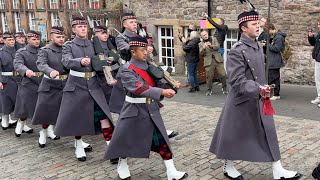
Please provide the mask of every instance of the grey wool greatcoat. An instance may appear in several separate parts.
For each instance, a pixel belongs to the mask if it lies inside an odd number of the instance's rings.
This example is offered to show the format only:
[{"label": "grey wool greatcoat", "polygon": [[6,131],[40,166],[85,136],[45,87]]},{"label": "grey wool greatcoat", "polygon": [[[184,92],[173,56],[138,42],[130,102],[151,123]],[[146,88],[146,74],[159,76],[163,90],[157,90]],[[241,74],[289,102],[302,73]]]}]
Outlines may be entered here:
[{"label": "grey wool greatcoat", "polygon": [[[164,123],[161,116],[159,108],[159,101],[163,98],[162,93],[162,88],[166,86],[160,82],[155,82],[155,87],[149,86],[145,80],[129,67],[129,63],[125,63],[120,73],[122,84],[130,96],[137,97],[149,97],[153,100],[150,104],[144,103],[136,104],[138,103],[130,103],[125,101],[122,109],[112,138],[105,155],[106,160],[120,157],[149,158],[152,143],[154,128],[157,127],[170,148],[170,144]],[[132,58],[129,62],[139,69],[146,70],[148,67],[147,63],[142,61],[138,61]]]},{"label": "grey wool greatcoat", "polygon": [[[122,108],[125,98],[125,91],[122,84],[120,75],[118,75],[118,73],[122,71],[122,66],[121,66],[118,71],[118,72],[116,76],[117,84],[113,87],[111,97],[109,103],[111,112],[113,112],[119,114]],[[128,38],[138,36],[136,33],[130,32],[126,30],[121,34],[124,36],[119,35],[115,38],[118,51],[122,54],[130,54],[129,49]],[[124,60],[128,61],[131,59],[125,59]],[[126,57],[124,56],[123,56],[121,57],[124,58]],[[124,39],[125,36],[127,39]],[[130,56],[126,56],[127,57],[129,57]]]},{"label": "grey wool greatcoat", "polygon": [[[48,124],[55,125],[58,115],[62,98],[62,90],[66,84],[66,80],[61,80],[49,79],[44,77],[41,82],[38,91],[38,98],[33,119],[32,120],[32,125],[43,124]],[[45,74],[46,76],[50,77],[50,73],[55,70],[59,72],[59,75],[63,75],[68,73],[68,70],[63,66],[61,62],[62,58],[62,47],[59,47],[52,43],[48,47],[43,47],[39,50],[38,57],[36,63],[39,70]]]},{"label": "grey wool greatcoat", "polygon": [[[97,76],[88,79],[69,75],[67,82],[63,90],[63,94],[59,113],[55,128],[55,134],[58,136],[72,136],[95,135],[96,133],[94,123],[94,102],[96,102],[107,116],[111,123],[112,117],[105,97],[102,89],[97,80]],[[81,65],[81,61],[85,56],[90,58],[94,56],[94,51],[92,43],[89,40],[76,37],[70,42],[65,43],[62,50],[62,64],[69,69],[80,72],[93,72],[91,65],[85,67]]]},{"label": "grey wool greatcoat", "polygon": [[14,69],[19,72],[22,77],[22,82],[18,85],[18,89],[15,108],[14,112],[14,116],[18,118],[28,118],[32,119],[37,101],[38,93],[37,91],[42,78],[43,77],[34,76],[29,79],[26,75],[26,71],[30,69],[34,72],[39,72],[39,71],[36,65],[37,55],[39,49],[38,47],[34,47],[29,44],[23,48],[20,48],[16,53],[14,61]]},{"label": "grey wool greatcoat", "polygon": [[[109,86],[106,81],[106,79],[103,72],[99,72],[98,74],[98,78],[97,78],[100,85],[101,86],[105,96],[107,100],[107,102],[109,102],[112,90],[112,86]],[[109,46],[108,48],[107,42],[102,42],[101,40],[101,45],[104,51],[104,54],[107,58],[109,54]]]},{"label": "grey wool greatcoat", "polygon": [[[8,115],[14,111],[15,104],[18,87],[17,83],[21,80],[21,76],[4,76],[0,74],[0,82],[4,85],[4,89],[0,90],[1,100],[2,112],[4,115]],[[11,47],[4,46],[0,51],[0,71],[3,72],[14,72],[13,61],[14,60],[16,51],[14,47],[10,48]]]},{"label": "grey wool greatcoat", "polygon": [[244,35],[242,35],[239,42],[230,50],[226,64],[227,73],[229,78],[230,87],[231,87],[228,95],[213,137],[210,149],[210,152],[215,153],[218,159],[241,160],[255,162],[272,162],[280,159],[280,154],[274,119],[273,116],[267,116],[262,113],[262,100],[259,95],[259,85],[266,85],[263,49],[258,43],[259,42],[250,39]]}]

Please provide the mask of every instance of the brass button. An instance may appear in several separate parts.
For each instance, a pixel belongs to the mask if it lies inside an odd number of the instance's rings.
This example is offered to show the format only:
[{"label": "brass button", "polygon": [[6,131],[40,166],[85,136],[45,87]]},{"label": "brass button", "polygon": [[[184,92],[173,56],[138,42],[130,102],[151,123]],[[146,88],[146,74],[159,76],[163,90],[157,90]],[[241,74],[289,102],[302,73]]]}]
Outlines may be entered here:
[{"label": "brass button", "polygon": [[255,77],[256,80],[258,77]]},{"label": "brass button", "polygon": [[243,52],[244,53],[245,53],[244,49]]},{"label": "brass button", "polygon": [[252,68],[252,71],[254,71],[254,68]]},{"label": "brass button", "polygon": [[248,60],[246,61],[250,62],[250,60]]}]

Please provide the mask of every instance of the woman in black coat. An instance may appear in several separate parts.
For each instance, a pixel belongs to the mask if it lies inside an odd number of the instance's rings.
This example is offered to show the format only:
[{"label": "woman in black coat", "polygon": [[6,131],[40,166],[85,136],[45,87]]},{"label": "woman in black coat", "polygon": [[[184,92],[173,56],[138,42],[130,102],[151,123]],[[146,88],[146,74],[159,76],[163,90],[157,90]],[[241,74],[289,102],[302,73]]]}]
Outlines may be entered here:
[{"label": "woman in black coat", "polygon": [[188,78],[191,86],[189,92],[193,93],[191,92],[199,91],[199,87],[197,75],[197,68],[199,60],[199,47],[200,39],[199,35],[197,31],[192,31],[190,34],[190,38],[189,40],[184,42],[183,47],[183,49],[186,53],[186,58],[185,58],[187,65]]}]

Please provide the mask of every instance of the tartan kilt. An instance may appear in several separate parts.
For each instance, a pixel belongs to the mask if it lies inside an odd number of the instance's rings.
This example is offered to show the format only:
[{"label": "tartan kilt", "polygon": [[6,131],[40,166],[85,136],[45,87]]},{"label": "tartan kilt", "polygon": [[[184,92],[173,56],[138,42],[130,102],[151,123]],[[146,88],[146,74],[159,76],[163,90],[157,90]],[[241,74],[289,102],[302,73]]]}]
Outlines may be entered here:
[{"label": "tartan kilt", "polygon": [[154,127],[153,136],[152,141],[151,150],[154,151],[158,149],[160,147],[162,146],[160,145],[166,144],[166,142],[164,138],[161,133],[155,125]]}]

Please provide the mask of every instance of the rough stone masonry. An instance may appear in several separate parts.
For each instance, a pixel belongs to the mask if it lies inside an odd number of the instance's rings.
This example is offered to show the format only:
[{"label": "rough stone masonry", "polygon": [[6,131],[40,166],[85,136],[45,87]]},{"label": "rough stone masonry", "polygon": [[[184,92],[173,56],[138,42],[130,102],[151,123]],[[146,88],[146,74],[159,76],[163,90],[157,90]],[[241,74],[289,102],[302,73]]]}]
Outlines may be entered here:
[{"label": "rough stone masonry", "polygon": [[[314,85],[314,61],[311,56],[312,49],[307,40],[307,32],[310,28],[317,32],[317,21],[320,16],[320,0],[272,0],[271,9],[271,20],[279,29],[288,34],[287,38],[293,50],[293,54],[287,65],[282,70],[282,81],[289,83]],[[130,0],[132,1],[124,0],[123,3],[127,3],[134,12],[138,15],[138,20],[148,24],[148,31],[152,33],[157,46],[157,26],[161,26],[165,25],[172,26],[175,37],[174,43],[175,49],[175,53],[174,57],[175,61],[176,73],[180,74],[184,73],[184,60],[180,42],[177,37],[178,29],[185,27],[191,22],[198,23],[202,12],[207,12],[208,8],[208,0]],[[236,17],[245,6],[241,5],[238,0],[211,0],[211,16],[224,18],[231,29],[237,29]],[[252,0],[252,2],[263,16],[267,16],[268,1],[262,0]]]}]

